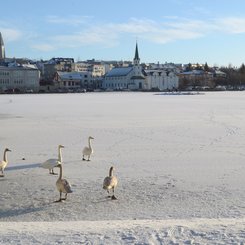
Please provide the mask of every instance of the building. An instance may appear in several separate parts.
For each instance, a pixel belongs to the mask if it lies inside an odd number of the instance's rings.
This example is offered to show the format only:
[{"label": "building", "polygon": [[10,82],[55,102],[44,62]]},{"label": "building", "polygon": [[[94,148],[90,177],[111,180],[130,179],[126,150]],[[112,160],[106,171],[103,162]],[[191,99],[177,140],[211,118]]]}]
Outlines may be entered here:
[{"label": "building", "polygon": [[39,92],[39,88],[40,72],[35,66],[29,65],[14,65],[10,66],[0,66],[0,92]]},{"label": "building", "polygon": [[180,87],[183,89],[201,89],[201,90],[213,88],[215,86],[214,81],[214,76],[213,72],[207,72],[201,69],[199,70],[193,70],[181,72],[179,75],[180,81]]},{"label": "building", "polygon": [[102,64],[102,62],[98,62],[92,61],[94,62],[78,62],[74,64],[74,70],[78,72],[91,72],[93,77],[100,77],[104,76],[106,72],[106,68],[107,66],[106,64]]},{"label": "building", "polygon": [[81,89],[87,89],[92,87],[93,85],[93,80],[91,72],[56,72],[54,79],[54,89],[57,89],[64,92],[74,91],[78,91]]},{"label": "building", "polygon": [[148,69],[150,70],[145,70],[146,76],[146,84],[148,90],[159,90],[161,91],[174,90],[178,89],[179,85],[179,78],[175,73],[175,72],[162,69]]},{"label": "building", "polygon": [[144,76],[142,68],[140,64],[140,59],[139,57],[138,46],[136,42],[135,54],[133,62],[133,64],[129,66],[125,67],[120,67],[114,68],[107,73],[106,72],[105,77],[102,84],[102,87],[107,90],[122,90],[126,89],[133,90],[138,90],[145,89],[145,76]]},{"label": "building", "polygon": [[0,34],[0,60],[4,60],[6,58],[5,55],[5,49],[4,42],[3,41],[1,31]]},{"label": "building", "polygon": [[42,76],[42,80],[46,82],[47,84],[51,84],[57,71],[66,72],[70,72],[74,71],[74,59],[72,58],[53,58],[47,62],[43,64]]}]

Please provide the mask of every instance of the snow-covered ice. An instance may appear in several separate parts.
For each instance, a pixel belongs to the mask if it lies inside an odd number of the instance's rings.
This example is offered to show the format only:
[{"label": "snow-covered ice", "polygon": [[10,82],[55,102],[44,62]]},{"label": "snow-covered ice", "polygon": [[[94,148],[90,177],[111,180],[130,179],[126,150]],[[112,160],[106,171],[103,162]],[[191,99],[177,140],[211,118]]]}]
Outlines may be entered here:
[{"label": "snow-covered ice", "polygon": [[[5,177],[0,177],[0,244],[31,244],[35,243],[56,244],[215,244],[238,244],[245,241],[245,182],[244,178],[245,106],[245,92],[221,92],[193,93],[188,95],[161,93],[119,93],[0,95],[0,157],[6,146],[13,151],[8,154],[9,164],[5,171]],[[60,143],[66,147],[62,150],[64,176],[72,185],[73,193],[68,194],[68,200],[61,203],[54,203],[59,197],[55,184],[58,176],[48,175],[48,170],[39,167],[41,163],[50,158],[57,158],[57,147]],[[119,181],[116,191],[117,201],[109,200],[106,193],[102,188],[103,180],[112,164]],[[82,161],[82,150],[87,144],[88,135],[94,137],[92,143],[94,151],[90,162]]]}]

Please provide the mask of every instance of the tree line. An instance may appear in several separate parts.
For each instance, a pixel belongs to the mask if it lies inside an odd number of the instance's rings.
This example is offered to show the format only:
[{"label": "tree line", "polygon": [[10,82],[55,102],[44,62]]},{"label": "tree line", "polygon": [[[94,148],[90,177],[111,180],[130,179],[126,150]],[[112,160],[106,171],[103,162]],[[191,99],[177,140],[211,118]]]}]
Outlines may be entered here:
[{"label": "tree line", "polygon": [[245,65],[243,64],[238,68],[233,67],[230,65],[227,67],[221,67],[220,70],[227,74],[225,78],[216,78],[216,83],[217,85],[230,86],[235,89],[236,89],[242,86],[245,87]]},{"label": "tree line", "polygon": [[[245,89],[245,66],[243,63],[239,68],[233,67],[234,66],[230,65],[227,67],[219,67],[221,68],[213,67],[209,67],[207,63],[203,64],[205,65],[200,65],[197,63],[196,65],[188,64],[184,71],[186,72],[195,70],[197,71],[201,71],[201,73],[197,75],[185,76],[181,76],[180,83],[180,88],[184,89],[188,87],[188,86],[197,87],[206,86],[210,88],[211,89],[215,88],[218,86],[225,86],[226,88],[233,89]],[[224,72],[226,76],[218,74],[218,71]],[[212,74],[211,76],[207,74]]]}]

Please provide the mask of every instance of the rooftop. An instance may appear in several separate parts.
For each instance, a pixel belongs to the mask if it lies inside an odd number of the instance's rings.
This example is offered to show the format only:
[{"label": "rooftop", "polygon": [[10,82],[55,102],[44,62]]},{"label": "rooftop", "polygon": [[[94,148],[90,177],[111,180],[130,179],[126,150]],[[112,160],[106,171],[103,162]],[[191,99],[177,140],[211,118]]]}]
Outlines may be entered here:
[{"label": "rooftop", "polygon": [[106,74],[106,77],[112,77],[125,76],[131,72],[133,68],[134,67],[120,67],[118,68],[114,68]]}]

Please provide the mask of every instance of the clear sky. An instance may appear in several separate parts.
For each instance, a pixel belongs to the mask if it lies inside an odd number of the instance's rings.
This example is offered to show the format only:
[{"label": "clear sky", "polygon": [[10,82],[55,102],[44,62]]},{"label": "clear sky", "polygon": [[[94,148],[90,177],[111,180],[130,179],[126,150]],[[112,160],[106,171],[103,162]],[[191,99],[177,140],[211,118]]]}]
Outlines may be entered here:
[{"label": "clear sky", "polygon": [[69,57],[79,60],[96,59],[101,60],[133,60],[136,40],[138,40],[139,54],[142,62],[206,63],[210,65],[227,66],[231,64],[238,67],[245,62],[245,0],[153,0],[149,1],[141,0],[93,0],[89,1],[77,0],[44,0],[40,1],[30,0],[11,0],[9,1],[1,1],[0,8],[0,31],[4,39],[7,57],[23,57],[35,59],[49,59],[53,57]]}]

